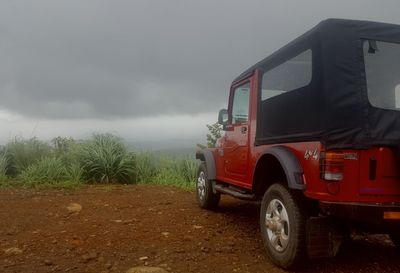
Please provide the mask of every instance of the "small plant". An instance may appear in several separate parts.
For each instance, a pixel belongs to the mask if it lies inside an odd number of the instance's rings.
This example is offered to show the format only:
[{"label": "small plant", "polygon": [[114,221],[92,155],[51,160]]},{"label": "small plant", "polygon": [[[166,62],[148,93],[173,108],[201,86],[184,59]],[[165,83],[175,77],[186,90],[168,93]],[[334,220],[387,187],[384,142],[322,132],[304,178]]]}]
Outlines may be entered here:
[{"label": "small plant", "polygon": [[83,168],[86,179],[94,182],[107,183],[115,183],[117,182],[130,183],[134,181],[135,164],[135,159],[133,153],[129,153],[120,138],[110,134],[95,134],[91,139],[83,143],[80,151],[81,155],[80,154],[81,165]]}]

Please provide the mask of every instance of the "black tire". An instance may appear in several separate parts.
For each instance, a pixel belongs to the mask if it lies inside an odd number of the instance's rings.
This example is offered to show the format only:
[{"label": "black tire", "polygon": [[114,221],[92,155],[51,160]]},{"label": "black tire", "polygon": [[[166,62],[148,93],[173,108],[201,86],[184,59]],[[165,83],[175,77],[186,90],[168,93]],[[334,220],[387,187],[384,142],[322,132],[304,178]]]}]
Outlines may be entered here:
[{"label": "black tire", "polygon": [[400,250],[400,235],[398,234],[390,233],[392,234],[389,234],[391,240],[398,250],[399,248]]},{"label": "black tire", "polygon": [[220,199],[220,193],[214,193],[212,187],[212,182],[208,179],[208,175],[206,166],[204,162],[202,162],[199,167],[196,184],[196,195],[198,203],[201,208],[212,210],[216,208],[218,206]]},{"label": "black tire", "polygon": [[[308,259],[306,249],[306,209],[301,206],[299,199],[295,194],[302,194],[299,192],[290,192],[286,187],[281,184],[273,184],[268,189],[264,195],[261,205],[260,216],[260,223],[261,233],[267,254],[273,263],[284,269],[297,269],[305,266]],[[274,212],[272,208],[276,208],[279,213]]]}]

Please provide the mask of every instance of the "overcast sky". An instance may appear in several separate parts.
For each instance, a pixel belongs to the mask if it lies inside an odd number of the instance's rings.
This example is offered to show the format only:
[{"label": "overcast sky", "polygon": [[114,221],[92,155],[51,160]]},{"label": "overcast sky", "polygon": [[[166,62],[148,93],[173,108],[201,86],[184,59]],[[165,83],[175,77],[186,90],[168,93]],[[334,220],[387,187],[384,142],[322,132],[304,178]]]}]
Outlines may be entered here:
[{"label": "overcast sky", "polygon": [[245,69],[311,28],[322,20],[330,17],[380,21],[400,24],[400,0],[296,1],[178,0],[108,1],[94,0],[36,1],[0,0],[0,143],[16,135],[27,137],[36,136],[47,139],[60,135],[84,137],[93,132],[114,132],[128,139],[143,140],[155,140],[169,138],[202,138],[206,130],[205,124],[216,121],[218,110],[226,105],[230,82]]}]

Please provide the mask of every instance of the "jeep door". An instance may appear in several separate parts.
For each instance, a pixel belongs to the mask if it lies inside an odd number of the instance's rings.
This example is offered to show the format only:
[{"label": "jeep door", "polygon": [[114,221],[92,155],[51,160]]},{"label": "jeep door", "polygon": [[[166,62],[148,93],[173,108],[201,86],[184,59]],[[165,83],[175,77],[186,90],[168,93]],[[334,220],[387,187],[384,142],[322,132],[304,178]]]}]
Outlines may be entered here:
[{"label": "jeep door", "polygon": [[223,147],[224,153],[224,166],[225,178],[239,182],[244,182],[247,171],[248,162],[249,142],[249,112],[251,85],[250,79],[232,87],[230,95],[229,114],[229,119],[225,134]]}]

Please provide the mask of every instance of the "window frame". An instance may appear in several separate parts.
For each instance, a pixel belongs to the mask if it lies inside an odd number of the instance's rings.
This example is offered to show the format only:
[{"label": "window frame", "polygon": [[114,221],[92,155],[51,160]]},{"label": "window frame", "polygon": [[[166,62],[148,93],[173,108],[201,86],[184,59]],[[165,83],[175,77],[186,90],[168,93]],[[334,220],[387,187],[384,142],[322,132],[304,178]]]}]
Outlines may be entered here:
[{"label": "window frame", "polygon": [[[362,62],[360,74],[361,72],[361,75],[362,83],[366,100],[369,106],[373,108],[378,109],[385,111],[387,111],[400,112],[400,108],[392,109],[394,108],[386,108],[372,104],[369,93],[368,88],[367,74],[366,67],[364,51],[364,43],[368,41],[368,40],[372,40],[378,42],[388,43],[392,44],[396,44],[400,46],[400,42],[398,41],[394,41],[390,39],[379,39],[371,37],[360,37],[358,41],[359,41],[359,57],[360,55]],[[394,95],[396,95],[396,87],[400,85],[400,83],[395,87],[394,91]],[[396,102],[396,96],[395,98],[395,104]]]},{"label": "window frame", "polygon": [[[251,98],[252,86],[252,82],[250,78],[247,78],[233,85],[232,84],[230,95],[228,113],[228,124],[232,125],[233,126],[237,126],[249,124],[250,116],[250,108]],[[236,90],[247,84],[249,85],[248,110],[247,122],[236,123],[233,123],[233,107],[235,95]]]}]

